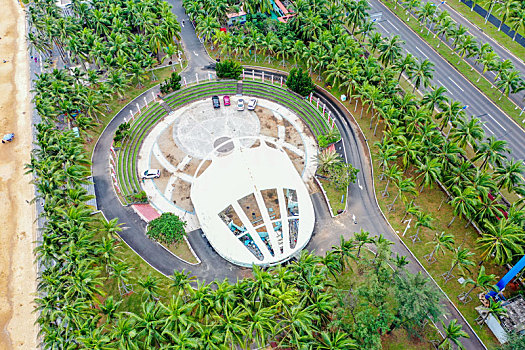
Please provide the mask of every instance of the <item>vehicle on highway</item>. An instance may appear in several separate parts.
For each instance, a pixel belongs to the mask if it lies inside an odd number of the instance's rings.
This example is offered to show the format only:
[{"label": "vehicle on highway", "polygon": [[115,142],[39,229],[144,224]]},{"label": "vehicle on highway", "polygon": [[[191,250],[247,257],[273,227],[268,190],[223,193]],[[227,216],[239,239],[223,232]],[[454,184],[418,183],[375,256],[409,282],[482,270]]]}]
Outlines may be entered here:
[{"label": "vehicle on highway", "polygon": [[225,106],[229,106],[231,105],[230,98],[228,95],[225,95],[223,98],[224,107]]},{"label": "vehicle on highway", "polygon": [[254,98],[250,100],[248,104],[248,110],[254,110],[257,105],[257,99]]},{"label": "vehicle on highway", "polygon": [[212,101],[214,109],[215,108],[220,108],[220,100],[218,96],[212,96]]},{"label": "vehicle on highway", "polygon": [[244,101],[243,99],[239,99],[237,105],[237,110],[239,111],[243,111],[244,109]]},{"label": "vehicle on highway", "polygon": [[159,178],[160,176],[160,170],[158,169],[147,169],[142,175],[142,179],[148,179]]}]

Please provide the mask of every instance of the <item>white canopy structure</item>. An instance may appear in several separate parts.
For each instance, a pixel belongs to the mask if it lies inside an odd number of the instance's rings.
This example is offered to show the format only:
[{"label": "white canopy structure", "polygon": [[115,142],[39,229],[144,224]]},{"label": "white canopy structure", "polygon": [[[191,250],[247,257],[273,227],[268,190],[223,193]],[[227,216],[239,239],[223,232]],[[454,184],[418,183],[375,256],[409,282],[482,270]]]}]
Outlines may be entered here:
[{"label": "white canopy structure", "polygon": [[206,158],[213,162],[200,174],[200,169],[205,161],[197,169],[191,190],[191,198],[202,229],[208,240],[219,255],[232,263],[243,266],[261,265],[266,266],[281,263],[289,259],[305,247],[312,234],[315,219],[313,206],[307,188],[284,150],[277,145],[261,138],[250,148],[242,147],[246,138],[222,139],[217,141],[212,155]]}]

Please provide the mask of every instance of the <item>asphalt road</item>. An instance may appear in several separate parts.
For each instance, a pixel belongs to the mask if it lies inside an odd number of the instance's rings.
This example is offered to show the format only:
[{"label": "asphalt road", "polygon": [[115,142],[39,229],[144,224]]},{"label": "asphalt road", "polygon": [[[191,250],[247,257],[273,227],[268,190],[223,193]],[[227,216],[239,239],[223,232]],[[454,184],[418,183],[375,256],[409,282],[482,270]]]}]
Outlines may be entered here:
[{"label": "asphalt road", "polygon": [[423,40],[385,6],[377,0],[368,0],[371,7],[370,14],[382,12],[381,20],[377,21],[376,29],[387,37],[398,35],[405,41],[404,47],[405,51],[421,59],[428,59],[436,65],[432,85],[445,87],[448,91],[447,95],[467,106],[466,114],[477,117],[484,122],[484,128],[487,137],[494,136],[498,139],[506,140],[512,152],[512,157],[523,161],[525,157],[525,131],[521,128],[503,112],[487,97],[475,87]]},{"label": "asphalt road", "polygon": [[[476,38],[479,43],[487,43],[492,47],[494,52],[503,60],[507,59],[511,61],[516,69],[522,72],[523,77],[525,74],[525,64],[523,60],[525,56],[525,48],[522,48],[522,57],[517,57],[494,40],[481,29],[457,12],[446,3],[442,5],[440,0],[428,0],[438,5],[440,10],[446,10],[450,15],[450,17],[456,22],[469,29],[467,33]],[[522,108],[525,106],[525,101],[523,100],[525,96],[525,90],[514,94],[509,95],[511,99]],[[482,73],[482,66],[475,63],[475,58],[468,58],[467,61],[480,73]],[[492,82],[494,83],[495,73],[487,72],[483,75]],[[452,43],[452,39],[448,43]],[[472,13],[477,16],[475,12]],[[448,45],[450,46],[452,49],[452,45]]]}]

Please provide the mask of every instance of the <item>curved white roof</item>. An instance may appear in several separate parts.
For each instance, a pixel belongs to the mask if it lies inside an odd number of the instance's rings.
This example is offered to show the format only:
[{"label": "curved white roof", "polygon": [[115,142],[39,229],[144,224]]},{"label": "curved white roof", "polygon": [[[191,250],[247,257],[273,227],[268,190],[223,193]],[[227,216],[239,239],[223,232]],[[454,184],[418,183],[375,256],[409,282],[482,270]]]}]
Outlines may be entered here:
[{"label": "curved white roof", "polygon": [[[315,220],[313,206],[307,188],[286,153],[278,146],[262,139],[257,147],[247,148],[241,147],[241,140],[239,138],[224,142],[229,145],[233,142],[234,148],[217,145],[216,149],[227,150],[226,155],[215,152],[208,158],[213,161],[200,175],[198,168],[191,190],[191,199],[203,231],[214,249],[224,258],[233,263],[244,266],[276,264],[287,260],[305,247],[311,237]],[[272,202],[268,198],[269,192],[273,193]]]}]

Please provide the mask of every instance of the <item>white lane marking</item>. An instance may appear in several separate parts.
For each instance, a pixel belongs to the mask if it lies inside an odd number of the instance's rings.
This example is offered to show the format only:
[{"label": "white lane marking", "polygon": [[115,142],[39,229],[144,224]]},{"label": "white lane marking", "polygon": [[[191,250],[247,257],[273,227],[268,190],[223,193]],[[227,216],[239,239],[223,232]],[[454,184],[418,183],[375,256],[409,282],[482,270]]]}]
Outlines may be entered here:
[{"label": "white lane marking", "polygon": [[382,28],[389,34],[390,33],[379,21],[378,23],[380,27],[381,25],[381,29]]},{"label": "white lane marking", "polygon": [[184,28],[185,27],[184,22],[183,20],[181,23],[182,28]]},{"label": "white lane marking", "polygon": [[455,85],[463,92],[465,91],[451,78],[449,77],[447,78]]},{"label": "white lane marking", "polygon": [[492,75],[496,76],[496,73],[492,71],[489,71],[489,73],[494,74]]},{"label": "white lane marking", "polygon": [[484,126],[488,131],[494,135],[495,135],[493,131],[485,124]]},{"label": "white lane marking", "polygon": [[388,20],[387,21],[396,31],[400,31],[399,30],[393,23]]},{"label": "white lane marking", "polygon": [[444,85],[446,84],[442,83],[438,78],[437,82],[447,89],[448,91],[448,88]]},{"label": "white lane marking", "polygon": [[197,56],[199,55],[194,51],[193,52],[195,56]]},{"label": "white lane marking", "polygon": [[411,54],[409,50],[405,48],[406,52],[409,54]]},{"label": "white lane marking", "polygon": [[420,49],[418,48],[420,47],[416,46],[414,47],[424,56],[428,59],[428,56]]},{"label": "white lane marking", "polygon": [[489,117],[498,125],[505,131],[507,131],[498,121],[489,114],[487,112],[487,116]]},{"label": "white lane marking", "polygon": [[358,186],[362,191],[363,189],[363,188],[360,184],[359,178],[358,180]]}]

